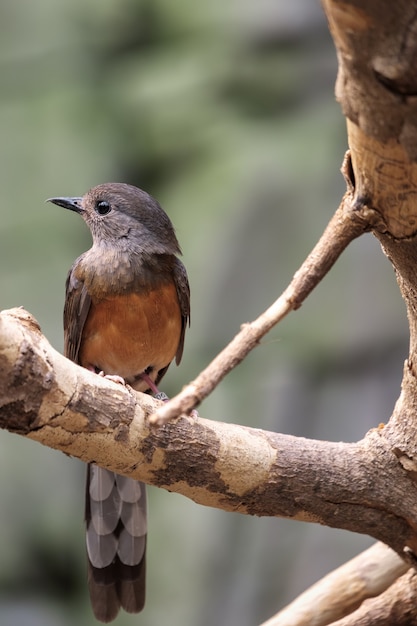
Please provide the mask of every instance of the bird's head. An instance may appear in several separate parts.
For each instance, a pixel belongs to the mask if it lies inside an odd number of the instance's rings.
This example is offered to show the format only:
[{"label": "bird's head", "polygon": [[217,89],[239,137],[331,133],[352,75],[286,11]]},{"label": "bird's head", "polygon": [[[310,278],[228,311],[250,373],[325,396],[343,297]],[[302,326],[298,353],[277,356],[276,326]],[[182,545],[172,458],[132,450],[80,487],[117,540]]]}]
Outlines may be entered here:
[{"label": "bird's head", "polygon": [[144,191],[134,186],[122,183],[105,183],[92,188],[82,197],[61,197],[51,198],[47,201],[79,213],[91,230],[94,246],[109,248],[117,248],[122,251],[137,252],[148,254],[177,254],[181,252],[172,223],[157,201]]}]

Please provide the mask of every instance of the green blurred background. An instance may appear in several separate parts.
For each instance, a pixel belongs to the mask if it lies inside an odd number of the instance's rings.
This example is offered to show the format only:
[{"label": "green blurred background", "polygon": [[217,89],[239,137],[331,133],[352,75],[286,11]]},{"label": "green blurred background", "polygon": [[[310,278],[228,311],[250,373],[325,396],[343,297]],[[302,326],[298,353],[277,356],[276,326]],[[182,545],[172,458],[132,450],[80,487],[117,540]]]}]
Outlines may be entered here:
[{"label": "green blurred background", "polygon": [[[123,181],[141,186],[157,198],[175,223],[192,287],[192,323],[181,368],[171,367],[163,388],[170,395],[198,373],[238,330],[241,323],[255,318],[278,296],[320,235],[345,190],[339,169],[346,147],[345,122],[332,94],[337,68],[334,50],[319,3],[308,0],[252,0],[200,2],[173,0],[4,0],[0,7],[1,309],[22,305],[35,315],[53,346],[62,350],[62,314],[65,276],[74,258],[89,246],[89,233],[79,218],[43,201],[54,195],[81,195],[90,187],[105,181]],[[403,361],[407,352],[406,316],[391,269],[371,234],[352,244],[332,272],[301,309],[277,327],[200,408],[201,416],[309,437],[353,441],[389,416],[399,390]],[[255,519],[200,507],[178,495],[151,489],[147,607],[140,616],[120,615],[116,625],[255,626],[314,581],[370,544],[369,538],[287,520]],[[10,626],[93,624],[86,590],[83,528],[84,466],[77,461],[3,431],[0,440],[0,624]]]}]

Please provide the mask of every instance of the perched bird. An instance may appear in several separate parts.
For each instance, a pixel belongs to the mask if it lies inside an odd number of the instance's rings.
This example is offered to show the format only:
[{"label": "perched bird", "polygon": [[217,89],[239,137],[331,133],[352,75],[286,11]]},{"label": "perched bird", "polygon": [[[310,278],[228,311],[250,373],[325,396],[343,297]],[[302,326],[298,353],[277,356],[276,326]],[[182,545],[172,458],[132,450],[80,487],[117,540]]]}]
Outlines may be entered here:
[{"label": "perched bird", "polygon": [[[145,192],[133,186],[119,183],[108,183],[94,187],[82,197],[67,197],[51,198],[50,202],[78,213],[90,228],[94,245],[75,261],[67,276],[64,315],[64,333],[65,355],[73,361],[94,372],[111,377],[120,377],[137,391],[158,393],[157,386],[174,358],[178,365],[182,357],[185,331],[190,315],[190,291],[185,267],[177,257],[181,252],[172,223],[157,201]],[[145,485],[90,464],[87,473],[86,504],[86,540],[88,560],[88,583],[93,611],[99,621],[108,622],[114,619],[121,608],[132,613],[142,611],[145,599],[145,558],[147,526]]]}]

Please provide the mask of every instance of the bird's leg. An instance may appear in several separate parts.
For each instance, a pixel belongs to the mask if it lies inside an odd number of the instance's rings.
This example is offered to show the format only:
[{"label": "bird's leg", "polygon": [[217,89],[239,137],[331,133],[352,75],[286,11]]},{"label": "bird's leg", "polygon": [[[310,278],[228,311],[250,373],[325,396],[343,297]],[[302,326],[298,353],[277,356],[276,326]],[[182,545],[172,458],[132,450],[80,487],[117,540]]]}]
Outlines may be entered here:
[{"label": "bird's leg", "polygon": [[164,401],[168,401],[169,399],[167,395],[164,392],[160,391],[154,382],[149,375],[145,372],[144,372],[140,374],[140,378],[145,381],[148,385],[153,394],[156,399]]},{"label": "bird's leg", "polygon": [[[164,392],[160,391],[154,382],[149,375],[145,372],[139,375],[142,380],[147,383],[154,397],[159,400],[168,402],[169,398]],[[95,368],[87,368],[91,371],[93,371],[100,376],[119,384],[126,386],[126,382],[124,378],[120,376],[116,375],[106,375],[103,370],[99,371]]]},{"label": "bird's leg", "polygon": [[[159,390],[156,384],[146,372],[141,372],[140,377],[143,381],[147,383],[152,393],[154,398],[165,402],[169,401],[169,398],[165,392]],[[98,375],[121,385],[126,386],[126,382],[121,376],[115,375],[107,375],[102,371],[96,372]],[[191,417],[198,418],[199,416],[198,412],[194,408],[190,414]],[[96,371],[92,367],[90,371]]]},{"label": "bird's leg", "polygon": [[[154,382],[146,372],[142,372],[140,378],[146,382],[149,386],[152,392],[154,397],[159,400],[166,402],[169,401],[169,398],[164,392],[160,391]],[[200,416],[195,408],[190,413],[190,417],[197,418]]]}]

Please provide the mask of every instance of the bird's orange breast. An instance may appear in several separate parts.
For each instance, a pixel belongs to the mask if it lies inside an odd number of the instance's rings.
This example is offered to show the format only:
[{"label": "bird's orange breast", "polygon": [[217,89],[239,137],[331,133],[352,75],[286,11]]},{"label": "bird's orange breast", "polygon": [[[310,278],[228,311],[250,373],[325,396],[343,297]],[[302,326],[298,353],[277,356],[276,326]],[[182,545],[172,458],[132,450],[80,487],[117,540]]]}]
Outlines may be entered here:
[{"label": "bird's orange breast", "polygon": [[159,371],[169,365],[177,351],[181,334],[182,318],[175,285],[170,282],[158,288],[145,292],[127,294],[99,299],[93,299],[83,331],[80,347],[80,364],[90,369],[122,377],[137,390],[145,390],[149,387],[138,376],[145,371],[155,380]]}]

